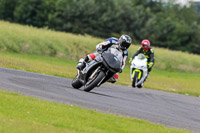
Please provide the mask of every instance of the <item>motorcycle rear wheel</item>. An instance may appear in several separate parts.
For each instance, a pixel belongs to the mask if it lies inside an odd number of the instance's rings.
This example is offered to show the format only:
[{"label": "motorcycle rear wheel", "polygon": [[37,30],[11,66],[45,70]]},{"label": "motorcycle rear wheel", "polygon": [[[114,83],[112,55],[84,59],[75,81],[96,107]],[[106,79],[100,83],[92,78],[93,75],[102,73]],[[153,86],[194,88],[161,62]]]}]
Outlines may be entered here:
[{"label": "motorcycle rear wheel", "polygon": [[139,85],[137,85],[138,88],[142,88],[144,83],[143,83]]},{"label": "motorcycle rear wheel", "polygon": [[72,81],[72,87],[76,88],[77,89],[78,89],[83,86],[79,80],[78,77],[78,73],[76,76]]},{"label": "motorcycle rear wheel", "polygon": [[93,78],[95,79],[88,84],[86,83],[84,91],[88,92],[92,90],[92,89],[98,85],[98,84],[102,79],[105,75],[106,74],[102,71],[100,72],[99,73],[96,77],[97,78]]}]

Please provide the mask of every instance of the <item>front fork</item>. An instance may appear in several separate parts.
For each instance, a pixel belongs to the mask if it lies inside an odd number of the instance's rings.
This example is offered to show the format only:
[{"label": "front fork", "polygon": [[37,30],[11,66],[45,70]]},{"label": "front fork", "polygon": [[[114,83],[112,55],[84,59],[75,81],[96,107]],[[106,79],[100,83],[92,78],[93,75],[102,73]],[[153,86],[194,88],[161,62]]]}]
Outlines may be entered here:
[{"label": "front fork", "polygon": [[102,79],[97,85],[98,88],[102,83],[102,82],[105,83],[103,82],[106,77],[108,74],[109,70],[108,69],[105,73],[104,71],[105,75]]},{"label": "front fork", "polygon": [[[93,78],[94,78],[94,76],[98,73],[100,73],[98,72],[103,70],[100,70],[101,66],[99,66],[92,74],[88,79],[89,80]],[[105,78],[107,74],[107,72],[104,74],[106,74],[97,85],[98,88],[100,86],[102,82]]]},{"label": "front fork", "polygon": [[131,74],[131,79],[132,81],[135,75],[135,72],[138,72],[139,73],[138,77],[138,81],[139,79],[140,81],[142,74],[141,70],[137,69],[133,69],[132,67]]},{"label": "front fork", "polygon": [[100,67],[98,67],[92,74],[89,78],[89,80],[93,78],[98,71],[99,71]]}]

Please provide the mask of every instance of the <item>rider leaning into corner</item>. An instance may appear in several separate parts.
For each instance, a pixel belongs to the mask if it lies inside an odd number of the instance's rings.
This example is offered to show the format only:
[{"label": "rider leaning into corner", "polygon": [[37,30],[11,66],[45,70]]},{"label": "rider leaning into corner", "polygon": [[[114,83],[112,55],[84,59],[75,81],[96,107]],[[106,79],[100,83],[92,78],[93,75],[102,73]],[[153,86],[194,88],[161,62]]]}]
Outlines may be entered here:
[{"label": "rider leaning into corner", "polygon": [[139,48],[135,54],[134,53],[131,59],[130,57],[129,63],[131,63],[131,62],[134,58],[136,56],[141,53],[144,54],[147,59],[148,72],[147,79],[149,76],[149,74],[152,69],[152,68],[154,64],[154,51],[150,46],[150,41],[145,39],[146,40],[143,40],[141,44],[142,46],[143,47],[139,47]]},{"label": "rider leaning into corner", "polygon": [[[121,52],[123,56],[123,60],[120,74],[125,66],[125,63],[128,56],[128,49],[130,46],[132,42],[132,40],[130,36],[126,35],[122,35],[119,39],[113,37],[109,38],[103,42],[98,44],[96,47],[96,51],[95,52],[90,54],[86,56],[83,62],[78,64],[77,67],[77,69],[82,70],[85,68],[87,62],[88,62],[96,58],[96,56],[98,56],[103,52],[107,50],[107,49],[111,47],[114,48],[118,49],[120,52],[121,50]],[[118,74],[116,74],[107,82],[115,83],[118,79]]]}]

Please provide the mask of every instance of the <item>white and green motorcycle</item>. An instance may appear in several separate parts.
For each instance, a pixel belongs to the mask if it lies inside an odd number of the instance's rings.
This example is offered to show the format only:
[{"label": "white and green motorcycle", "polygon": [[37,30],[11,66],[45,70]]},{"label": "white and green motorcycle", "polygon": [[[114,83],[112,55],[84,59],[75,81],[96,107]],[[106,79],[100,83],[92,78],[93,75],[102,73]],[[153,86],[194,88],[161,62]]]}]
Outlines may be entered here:
[{"label": "white and green motorcycle", "polygon": [[130,76],[131,74],[132,87],[135,87],[142,88],[147,77],[148,73],[147,63],[147,59],[144,54],[140,54],[138,55],[132,60],[131,65],[131,69]]}]

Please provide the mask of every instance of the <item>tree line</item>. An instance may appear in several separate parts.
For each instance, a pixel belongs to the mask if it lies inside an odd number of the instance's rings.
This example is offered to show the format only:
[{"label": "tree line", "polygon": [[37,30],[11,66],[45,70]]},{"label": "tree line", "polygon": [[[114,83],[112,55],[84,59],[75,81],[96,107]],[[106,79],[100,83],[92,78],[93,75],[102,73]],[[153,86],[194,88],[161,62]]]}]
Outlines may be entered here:
[{"label": "tree line", "polygon": [[0,19],[21,24],[32,25],[38,27],[43,27],[56,30],[81,34],[89,34],[94,36],[107,38],[112,36],[117,37],[124,33],[130,35],[134,39],[134,43],[140,43],[144,39],[149,39],[153,46],[163,47],[175,50],[187,51],[191,53],[200,54],[200,16],[193,4],[189,6],[183,5],[175,4],[173,0],[170,2],[164,3],[160,0],[154,1],[156,0],[0,0]]}]

